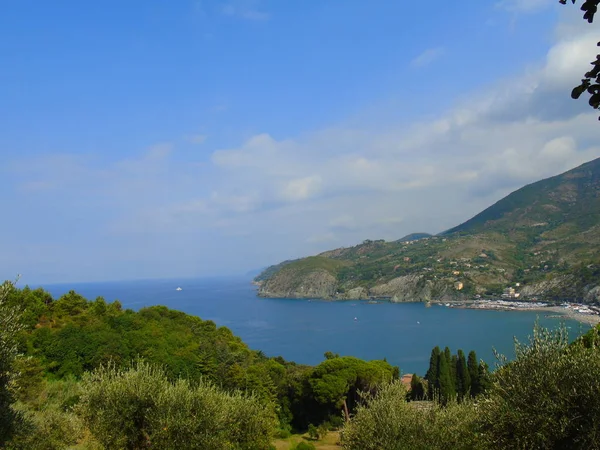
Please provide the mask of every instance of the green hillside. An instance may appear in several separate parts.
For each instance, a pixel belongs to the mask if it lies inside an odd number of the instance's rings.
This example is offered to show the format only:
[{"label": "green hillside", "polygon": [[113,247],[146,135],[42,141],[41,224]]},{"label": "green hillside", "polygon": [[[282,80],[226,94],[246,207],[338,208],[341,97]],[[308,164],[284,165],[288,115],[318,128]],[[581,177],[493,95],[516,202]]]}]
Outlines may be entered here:
[{"label": "green hillside", "polygon": [[313,257],[290,261],[269,268],[255,279],[260,285],[259,294],[270,297],[318,297],[340,299],[352,298],[389,297],[396,301],[451,299],[464,299],[479,295],[498,296],[506,289],[518,283],[524,298],[558,300],[563,297],[579,301],[596,302],[600,297],[600,292],[594,291],[600,280],[595,274],[582,278],[583,273],[598,274],[600,243],[600,158],[562,174],[530,184],[512,193],[464,223],[436,236],[420,233],[412,234],[393,242],[367,240],[353,247],[334,249]]}]

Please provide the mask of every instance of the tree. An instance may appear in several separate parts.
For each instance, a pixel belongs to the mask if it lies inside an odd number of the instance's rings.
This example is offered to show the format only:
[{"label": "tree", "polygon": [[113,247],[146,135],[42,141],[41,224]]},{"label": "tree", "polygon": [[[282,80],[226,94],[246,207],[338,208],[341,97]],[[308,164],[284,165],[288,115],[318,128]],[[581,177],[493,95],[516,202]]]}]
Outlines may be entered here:
[{"label": "tree", "polygon": [[391,380],[393,376],[393,367],[386,362],[382,361],[365,361],[352,357],[338,357],[324,361],[314,368],[308,380],[314,399],[325,408],[331,409],[331,413],[342,411],[347,421],[350,417],[350,413],[359,399],[359,391],[372,391],[382,382]]},{"label": "tree", "polygon": [[436,347],[432,349],[430,360],[429,368],[426,374],[426,378],[428,381],[428,397],[430,400],[435,398],[437,386],[438,386],[439,372],[440,349],[437,345]]},{"label": "tree", "polygon": [[482,392],[479,381],[479,367],[475,351],[470,351],[468,355],[467,368],[469,374],[471,386],[471,396],[474,397]]},{"label": "tree", "polygon": [[186,380],[169,381],[162,369],[140,362],[127,370],[119,370],[112,364],[85,375],[83,379],[81,400],[77,410],[96,439],[106,448],[132,449],[157,448],[168,450],[182,449],[265,449],[269,448],[276,421],[273,409],[255,396],[242,394],[238,391],[231,393],[224,392],[210,383],[200,382],[193,384]]},{"label": "tree", "polygon": [[[589,103],[592,108],[596,109],[600,109],[600,55],[596,55],[596,60],[589,63],[594,67],[590,71],[585,73],[584,77],[580,85],[574,88],[571,94],[573,99],[578,99],[586,90],[590,95]],[[580,9],[584,12],[583,19],[588,21],[588,23],[592,23],[596,14],[600,0],[584,0]],[[568,0],[559,0],[559,3],[566,4]],[[574,5],[577,0],[571,0]],[[600,46],[600,41],[597,45]]]},{"label": "tree", "polygon": [[491,376],[490,374],[489,367],[484,361],[480,361],[478,368],[478,374],[479,394],[486,393],[490,388],[492,384]]},{"label": "tree", "polygon": [[7,303],[8,295],[13,291],[14,287],[13,282],[7,281],[0,286],[0,448],[10,437],[14,431],[18,416],[17,412],[11,407],[14,400],[11,384],[14,378],[14,373],[13,364],[17,355],[17,334],[21,328],[20,321],[20,316],[16,308],[10,307]]},{"label": "tree", "polygon": [[330,351],[328,351],[324,353],[324,355],[325,359],[329,360],[330,359],[339,358],[340,355],[338,353],[334,353]]},{"label": "tree", "polygon": [[438,383],[439,395],[439,399],[442,404],[446,404],[454,399],[456,394],[454,381],[451,375],[450,364],[444,354],[440,357],[439,368],[439,376]]},{"label": "tree", "polygon": [[309,424],[307,432],[310,438],[316,440],[320,439],[319,438],[319,432],[317,428],[313,423]]},{"label": "tree", "polygon": [[471,379],[467,365],[467,362],[463,351],[460,348],[457,353],[457,364],[456,368],[457,388],[457,392],[459,401],[461,401],[468,396],[471,388]]},{"label": "tree", "polygon": [[553,332],[536,325],[533,335],[527,343],[515,343],[516,359],[507,363],[503,357],[498,359],[505,364],[495,371],[489,395],[480,405],[482,435],[490,448],[599,449],[600,442],[600,349],[594,345],[588,348],[581,339],[570,345],[567,330],[563,327]]},{"label": "tree", "polygon": [[410,396],[411,400],[416,401],[424,400],[425,394],[424,386],[422,381],[417,374],[413,374],[411,381],[411,387]]},{"label": "tree", "polygon": [[477,444],[478,435],[473,431],[478,412],[471,402],[451,403],[446,406],[434,404],[427,408],[415,408],[405,401],[406,392],[401,382],[395,381],[382,387],[375,395],[366,395],[364,400],[359,406],[353,418],[345,424],[340,436],[342,448],[350,450],[393,450],[416,449],[438,450],[455,449],[475,449],[480,448]]}]

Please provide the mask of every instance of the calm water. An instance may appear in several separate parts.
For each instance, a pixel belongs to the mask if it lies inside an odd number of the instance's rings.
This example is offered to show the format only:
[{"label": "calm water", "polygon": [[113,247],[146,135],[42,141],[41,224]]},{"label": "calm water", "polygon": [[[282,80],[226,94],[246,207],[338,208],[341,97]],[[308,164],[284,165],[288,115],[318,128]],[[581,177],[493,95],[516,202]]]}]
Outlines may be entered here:
[{"label": "calm water", "polygon": [[[43,286],[57,298],[72,288],[89,299],[102,296],[108,301],[119,299],[125,308],[135,309],[160,304],[214,321],[220,326],[227,326],[253,349],[261,350],[270,356],[280,355],[287,359],[306,364],[318,364],[323,358],[323,353],[327,351],[369,359],[387,358],[390,363],[398,365],[403,373],[426,373],[431,349],[435,346],[449,346],[454,353],[459,347],[466,351],[472,349],[492,366],[494,362],[493,347],[510,357],[513,353],[513,335],[524,340],[531,332],[537,316],[543,325],[555,327],[561,322],[557,319],[545,318],[542,312],[512,312],[454,309],[435,305],[427,309],[423,304],[371,304],[356,301],[334,302],[282,299],[264,299],[256,297],[254,288],[247,279],[214,279],[209,280],[162,280],[52,285]],[[573,337],[590,328],[575,321],[566,321]],[[179,285],[183,290],[175,291]]]}]

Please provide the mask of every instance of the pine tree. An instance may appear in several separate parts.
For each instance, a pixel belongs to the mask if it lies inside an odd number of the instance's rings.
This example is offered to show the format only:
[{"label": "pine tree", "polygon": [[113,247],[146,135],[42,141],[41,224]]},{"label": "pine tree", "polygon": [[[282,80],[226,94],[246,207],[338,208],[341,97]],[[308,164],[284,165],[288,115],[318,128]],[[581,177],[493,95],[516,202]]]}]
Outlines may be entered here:
[{"label": "pine tree", "polygon": [[467,366],[471,384],[471,396],[474,397],[478,395],[481,392],[479,380],[479,367],[476,354],[474,351],[471,351],[468,356]]},{"label": "pine tree", "polygon": [[469,394],[471,386],[471,379],[467,365],[466,359],[463,351],[460,348],[457,353],[458,354],[457,361],[456,371],[457,375],[457,391],[459,400],[461,401]]},{"label": "pine tree", "polygon": [[430,360],[429,368],[426,374],[426,378],[428,381],[428,399],[434,399],[438,385],[439,371],[440,352],[440,348],[437,346],[432,349]]}]

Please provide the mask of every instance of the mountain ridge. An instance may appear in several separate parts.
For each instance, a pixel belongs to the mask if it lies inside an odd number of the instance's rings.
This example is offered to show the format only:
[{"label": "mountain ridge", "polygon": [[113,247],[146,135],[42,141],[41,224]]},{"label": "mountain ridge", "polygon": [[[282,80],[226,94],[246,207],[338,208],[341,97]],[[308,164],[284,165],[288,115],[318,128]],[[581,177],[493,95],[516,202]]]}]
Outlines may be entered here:
[{"label": "mountain ridge", "polygon": [[600,300],[600,275],[596,269],[599,265],[600,235],[600,157],[561,174],[534,182],[518,189],[466,221],[437,235],[414,233],[392,242],[366,240],[356,246],[325,251],[318,255],[280,263],[265,270],[254,281],[259,285],[258,294],[267,297],[298,298],[352,299],[384,298],[393,301],[450,301],[471,299],[479,296],[498,297],[506,294],[527,299],[559,300],[566,299],[594,303]]}]

